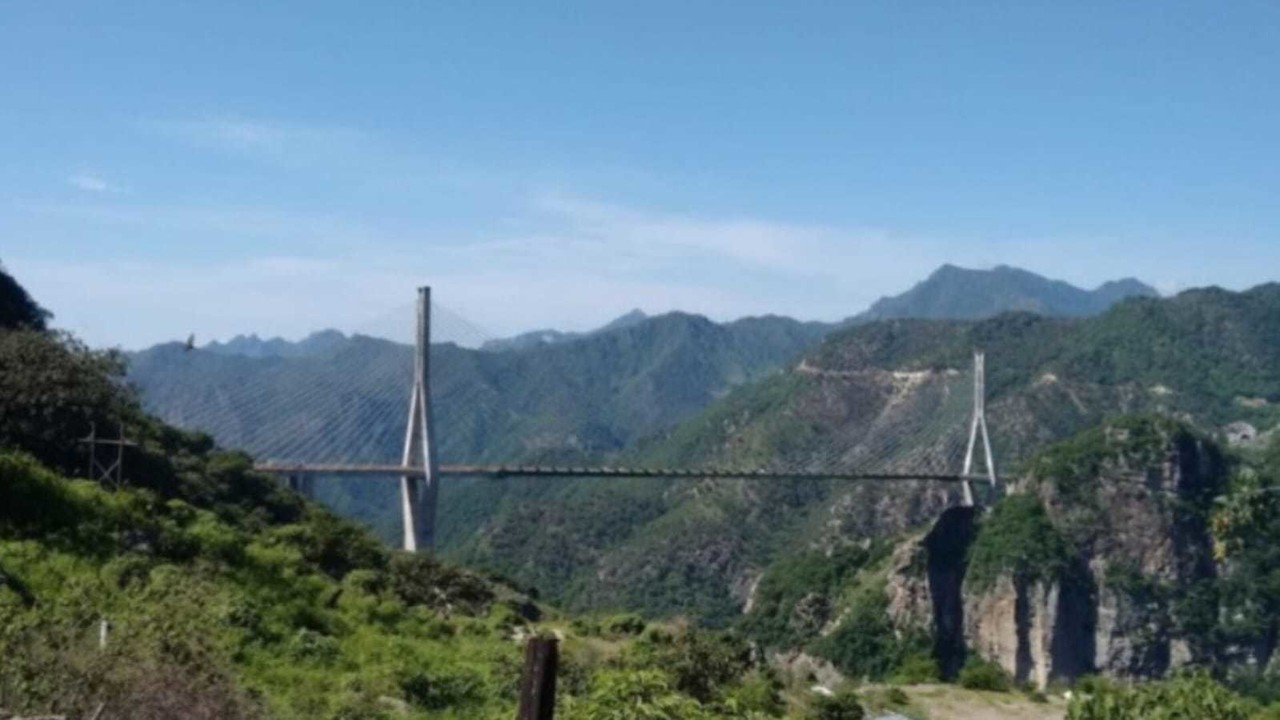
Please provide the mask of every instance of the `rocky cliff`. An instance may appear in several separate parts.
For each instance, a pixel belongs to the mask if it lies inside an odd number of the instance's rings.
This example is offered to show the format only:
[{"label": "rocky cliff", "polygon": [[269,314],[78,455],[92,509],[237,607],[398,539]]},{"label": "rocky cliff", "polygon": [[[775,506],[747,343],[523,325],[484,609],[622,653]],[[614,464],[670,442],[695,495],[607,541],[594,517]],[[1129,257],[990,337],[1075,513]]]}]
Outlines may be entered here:
[{"label": "rocky cliff", "polygon": [[970,652],[995,662],[1016,679],[1040,686],[1094,672],[1117,677],[1156,677],[1194,661],[1208,661],[1216,651],[1209,639],[1216,609],[1206,593],[1216,574],[1207,519],[1214,495],[1221,491],[1226,472],[1218,449],[1172,421],[1138,418],[1114,421],[1051,450],[1032,463],[1027,478],[1011,489],[1011,496],[980,516],[963,507],[945,512],[927,533],[898,546],[889,584],[890,612],[897,625],[915,623],[930,630],[942,673],[954,675]]}]

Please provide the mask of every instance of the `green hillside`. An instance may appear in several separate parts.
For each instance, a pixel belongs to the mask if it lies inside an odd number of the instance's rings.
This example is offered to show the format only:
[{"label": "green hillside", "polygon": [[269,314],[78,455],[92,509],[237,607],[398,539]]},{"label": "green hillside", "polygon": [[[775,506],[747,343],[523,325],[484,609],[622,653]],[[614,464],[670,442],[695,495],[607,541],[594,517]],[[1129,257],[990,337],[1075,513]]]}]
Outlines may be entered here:
[{"label": "green hillside", "polygon": [[[433,346],[432,376],[440,457],[445,462],[482,462],[534,457],[562,457],[614,451],[634,440],[691,415],[722,393],[784,363],[820,338],[826,327],[779,318],[753,318],[722,325],[697,316],[673,313],[563,344],[506,352],[473,351],[448,344]],[[333,444],[383,460],[398,456],[403,438],[402,408],[411,376],[412,350],[403,345],[357,336],[304,355],[255,357],[199,350],[190,353],[178,345],[160,346],[130,357],[130,380],[138,386],[148,408],[180,424],[198,423],[232,447],[269,448],[300,419],[331,423],[325,431]],[[350,418],[351,409],[363,407],[358,398],[376,398],[367,417]],[[254,417],[262,407],[270,410],[270,417]],[[308,392],[314,388],[333,388],[329,393]]]},{"label": "green hillside", "polygon": [[[370,720],[397,718],[510,718],[515,710],[522,637],[552,630],[564,636],[558,717],[580,720],[608,717],[678,720],[754,717],[808,717],[809,697],[787,691],[780,677],[759,663],[742,639],[680,626],[649,626],[635,617],[566,619],[497,581],[418,555],[389,551],[368,532],[253,472],[249,456],[218,449],[208,436],[176,430],[144,414],[124,384],[119,357],[90,351],[68,337],[33,329],[38,305],[0,319],[0,656],[0,716],[45,714],[101,720],[244,719]],[[75,478],[86,459],[76,439],[119,422],[135,444],[126,450],[123,486]]]}]

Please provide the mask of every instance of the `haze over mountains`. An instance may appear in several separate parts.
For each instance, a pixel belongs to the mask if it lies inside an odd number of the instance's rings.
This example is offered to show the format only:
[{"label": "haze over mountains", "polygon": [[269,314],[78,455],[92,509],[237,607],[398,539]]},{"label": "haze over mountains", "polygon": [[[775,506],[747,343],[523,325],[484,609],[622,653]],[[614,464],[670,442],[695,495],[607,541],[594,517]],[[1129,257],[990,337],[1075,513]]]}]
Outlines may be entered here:
[{"label": "haze over mountains", "polygon": [[[773,316],[718,323],[682,312],[650,317],[636,310],[593,332],[576,334],[539,331],[471,350],[450,344],[435,346],[432,364],[441,458],[447,461],[509,461],[534,458],[578,459],[617,452],[696,413],[729,390],[781,368],[833,330],[882,316],[981,318],[1003,311],[1035,309],[1047,315],[1078,316],[1130,295],[1153,296],[1154,290],[1132,279],[1109,284],[1090,292],[1017,269],[965,270],[946,265],[906,293],[877,302],[869,311],[840,324],[805,322]],[[397,457],[402,421],[399,410],[390,412],[404,394],[411,360],[409,347],[368,337],[347,337],[332,330],[318,332],[299,342],[243,336],[187,354],[178,343],[158,346],[132,355],[129,378],[140,388],[147,407],[177,424],[208,430],[223,444],[261,452],[276,451],[284,427],[326,435],[331,446],[367,460]],[[351,398],[378,398],[377,402],[356,412]]]},{"label": "haze over mountains", "polygon": [[[1188,291],[1170,299],[1140,298],[1088,319],[1053,318],[1018,312],[980,321],[896,320],[862,324],[831,335],[791,369],[738,389],[668,433],[633,448],[622,463],[640,466],[802,466],[814,458],[829,464],[828,449],[838,446],[850,458],[882,436],[904,435],[926,450],[965,437],[969,377],[964,375],[973,347],[985,348],[988,360],[988,417],[1003,477],[1018,477],[1025,459],[1049,444],[1122,413],[1150,413],[1183,418],[1212,433],[1236,421],[1270,432],[1280,423],[1280,284],[1237,293],[1213,289]],[[448,534],[458,556],[548,589],[583,607],[640,607],[657,615],[698,606],[700,614],[727,622],[742,610],[754,578],[779,557],[813,548],[831,550],[851,541],[890,537],[931,521],[957,501],[955,491],[944,486],[806,481],[634,481],[603,484],[589,481],[497,487],[480,483],[455,487],[446,496],[455,508],[469,508],[471,532]],[[942,418],[931,436],[919,434],[920,419]],[[959,413],[942,401],[958,397]]]},{"label": "haze over mountains", "polygon": [[[1158,291],[1133,277],[1105,282],[1093,290],[1085,290],[1060,280],[1053,280],[1022,269],[1001,265],[989,270],[963,268],[946,264],[902,294],[880,298],[865,311],[835,323],[805,322],[810,327],[825,325],[832,329],[855,323],[894,318],[981,319],[1012,311],[1028,311],[1049,316],[1080,317],[1099,313],[1127,297],[1159,297]],[[295,343],[281,338],[262,339],[255,334],[239,335],[225,342],[212,341],[201,349],[221,354],[254,357],[287,357],[313,354],[334,348],[344,337],[336,330],[320,330]],[[496,351],[521,350],[586,338],[640,324],[654,318],[639,309],[634,309],[594,330],[585,332],[568,332],[548,328],[525,332],[512,337],[486,340],[479,349]]]},{"label": "haze over mountains", "polygon": [[[1086,291],[1011,268],[971,271],[947,266],[907,292],[837,325],[770,317],[719,323],[681,312],[646,318],[635,312],[609,327],[574,337],[537,335],[484,351],[443,344],[432,349],[438,429],[442,461],[612,462],[638,467],[831,467],[874,455],[954,464],[966,436],[973,349],[987,353],[987,413],[1002,478],[1015,481],[1044,448],[1124,414],[1145,413],[1180,419],[1210,436],[1243,426],[1255,437],[1280,431],[1280,284],[1235,293],[1210,287],[1162,299],[1150,287],[1129,279]],[[922,482],[884,484],[813,480],[651,479],[457,479],[442,484],[439,539],[444,556],[509,578],[572,610],[633,609],[654,617],[682,614],[712,625],[764,623],[781,642],[818,642],[846,592],[833,580],[818,620],[797,618],[803,598],[782,610],[758,604],[811,555],[841,559],[850,548],[869,548],[857,563],[880,563],[862,581],[875,599],[912,577],[873,551],[933,522],[958,503],[958,487]],[[160,346],[133,357],[131,373],[149,408],[182,424],[210,427],[223,443],[270,448],[279,429],[302,427],[356,461],[394,459],[401,441],[403,396],[412,360],[410,348],[385,341],[325,333],[286,350],[269,341],[233,343],[254,356]],[[395,483],[319,478],[316,497],[393,541],[399,535]],[[1125,474],[1162,460],[1147,445],[1168,442],[1195,449],[1175,428],[1124,424],[1159,438],[1104,435],[1117,454],[1107,480],[1124,492]],[[1139,529],[1141,548],[1155,547],[1173,532],[1169,513],[1127,494],[1113,514],[1149,512],[1151,521]],[[1073,667],[1106,667],[1109,672],[1159,675],[1170,667],[1156,657],[1124,663],[1072,656]],[[1091,639],[1062,629],[1063,642],[1110,646],[1131,641],[1129,629]],[[1015,602],[1004,590],[976,589],[955,602]],[[1105,588],[1091,602],[1095,613],[1114,612],[1118,590]],[[1218,467],[1196,467],[1195,483],[1221,483]],[[999,636],[1001,625],[989,613],[974,637]],[[1195,574],[1163,580],[1174,584],[1209,581],[1199,559]],[[1094,551],[1119,564],[1132,559],[1101,544]],[[1143,573],[1164,577],[1142,554],[1134,561]],[[930,624],[928,609],[914,608],[911,622]],[[1100,460],[1071,471],[1093,473]]]},{"label": "haze over mountains", "polygon": [[[578,334],[539,331],[474,350],[447,344],[434,346],[432,367],[440,459],[445,462],[575,461],[613,456],[690,418],[733,389],[780,371],[828,334],[846,325],[870,322],[866,314],[841,323],[802,322],[782,317],[748,318],[722,324],[682,312],[650,317],[636,310],[595,331]],[[131,356],[130,377],[150,410],[179,425],[207,430],[226,446],[246,448],[266,458],[309,451],[309,460],[334,459],[387,462],[398,457],[403,431],[402,409],[412,362],[411,348],[383,340],[323,331],[298,342],[243,336],[189,353],[179,344],[161,345]],[[1091,293],[1011,267],[978,272],[945,266],[905,294],[880,301],[870,312],[916,313],[926,317],[946,310],[945,298],[964,299],[952,307],[958,318],[983,317],[1005,310],[1039,308],[1049,314],[1078,315],[1108,299],[1154,292],[1136,281],[1122,281]],[[371,510],[379,502],[338,502],[354,505],[390,539],[395,516]],[[367,494],[370,490],[346,488],[342,491]]]},{"label": "haze over mountains", "polygon": [[[804,465],[840,446],[851,459],[876,438],[910,435],[915,452],[946,454],[965,434],[971,349],[981,346],[988,354],[988,412],[1002,473],[1017,473],[1020,461],[1043,446],[1118,413],[1147,411],[1189,418],[1211,430],[1239,420],[1267,430],[1277,423],[1274,403],[1280,399],[1280,286],[1265,286],[1243,293],[1198,289],[1165,300],[1137,280],[1118,281],[1089,292],[1012,268],[972,271],[947,266],[910,290],[838,326],[773,317],[719,324],[694,315],[628,316],[606,328],[572,338],[529,336],[491,351],[436,345],[433,360],[440,454],[443,462],[612,460],[641,466]],[[900,533],[929,520],[956,502],[953,490],[924,484],[907,489],[825,482],[458,480],[443,487],[440,536],[445,554],[537,587],[561,604],[578,608],[629,607],[652,613],[687,612],[711,622],[727,622],[741,611],[753,579],[787,553]],[[178,423],[210,427],[225,444],[269,448],[276,429],[304,424],[356,460],[390,460],[398,454],[411,349],[385,341],[323,333],[286,350],[278,342],[230,343],[211,352],[184,353],[179,346],[161,346],[135,356],[131,373],[149,407]],[[398,535],[393,483],[320,481],[319,498],[375,527],[389,541]],[[383,412],[354,411],[359,397],[384,397]],[[929,318],[950,308],[960,318]],[[872,319],[914,312],[922,318]],[[226,353],[237,345],[252,356]]]}]

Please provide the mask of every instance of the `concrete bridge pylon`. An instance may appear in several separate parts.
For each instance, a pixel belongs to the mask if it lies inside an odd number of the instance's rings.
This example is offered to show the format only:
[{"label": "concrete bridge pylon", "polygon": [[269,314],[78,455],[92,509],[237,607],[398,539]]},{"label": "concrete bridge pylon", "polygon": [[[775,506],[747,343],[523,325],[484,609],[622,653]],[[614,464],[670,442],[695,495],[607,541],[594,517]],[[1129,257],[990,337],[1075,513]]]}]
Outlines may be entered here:
[{"label": "concrete bridge pylon", "polygon": [[400,483],[403,524],[403,549],[412,552],[431,552],[434,548],[435,539],[439,477],[431,400],[430,371],[430,345],[431,289],[427,287],[418,288],[414,373],[402,459],[402,467],[423,467],[422,474],[406,475],[401,477]]}]

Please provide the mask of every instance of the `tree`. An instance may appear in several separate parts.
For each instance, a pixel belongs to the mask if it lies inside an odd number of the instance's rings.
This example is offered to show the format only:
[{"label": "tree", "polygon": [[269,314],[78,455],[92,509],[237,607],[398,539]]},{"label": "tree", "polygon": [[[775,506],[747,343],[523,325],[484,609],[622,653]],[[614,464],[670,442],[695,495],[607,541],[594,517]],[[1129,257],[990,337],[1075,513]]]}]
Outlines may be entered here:
[{"label": "tree", "polygon": [[42,330],[46,329],[46,323],[52,314],[38,305],[21,285],[0,266],[0,329],[19,329]]},{"label": "tree", "polygon": [[83,469],[82,449],[76,441],[87,435],[94,426],[104,432],[136,414],[136,404],[123,385],[124,367],[121,357],[113,352],[96,352],[67,335],[24,330],[0,330],[0,447],[13,447],[27,451],[49,466],[69,472]]}]

